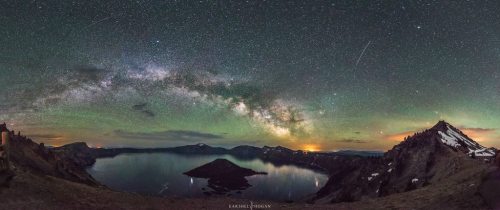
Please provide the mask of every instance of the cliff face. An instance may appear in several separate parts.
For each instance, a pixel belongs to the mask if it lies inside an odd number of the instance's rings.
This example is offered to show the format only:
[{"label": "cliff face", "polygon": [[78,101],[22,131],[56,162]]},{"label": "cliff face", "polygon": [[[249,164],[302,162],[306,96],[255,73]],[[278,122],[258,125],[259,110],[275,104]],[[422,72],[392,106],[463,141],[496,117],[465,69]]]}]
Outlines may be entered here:
[{"label": "cliff face", "polygon": [[65,145],[60,147],[52,148],[50,150],[60,156],[64,159],[70,160],[76,164],[82,167],[85,167],[93,165],[96,161],[96,150],[92,148],[89,148],[87,144],[84,142],[75,142],[77,143],[73,143]]},{"label": "cliff face", "polygon": [[[15,170],[25,170],[37,174],[48,175],[65,179],[71,181],[97,186],[98,182],[93,179],[84,169],[85,164],[77,161],[68,153],[60,151],[54,151],[46,147],[42,144],[37,144],[30,139],[19,134],[14,134],[14,132],[9,131],[10,139],[10,156],[11,164],[14,166]],[[2,130],[8,130],[4,124]]]},{"label": "cliff face", "polygon": [[380,197],[412,190],[442,182],[458,174],[474,165],[484,168],[488,167],[486,163],[494,154],[495,149],[487,149],[469,138],[448,123],[441,121],[432,128],[408,138],[385,153],[382,158],[371,161],[365,159],[359,160],[345,161],[343,166],[332,172],[329,181],[316,195],[311,201],[322,200],[328,202],[348,202],[360,200],[364,197]]}]

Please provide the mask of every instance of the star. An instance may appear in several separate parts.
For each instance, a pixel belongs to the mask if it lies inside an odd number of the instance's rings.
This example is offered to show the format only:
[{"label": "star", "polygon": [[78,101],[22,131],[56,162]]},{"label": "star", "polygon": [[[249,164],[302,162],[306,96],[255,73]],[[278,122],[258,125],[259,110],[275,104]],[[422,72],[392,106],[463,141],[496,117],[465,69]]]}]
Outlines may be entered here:
[{"label": "star", "polygon": [[[296,149],[302,148],[304,141],[330,151],[342,147],[385,150],[393,145],[385,139],[390,134],[416,130],[441,118],[456,124],[477,128],[496,128],[500,123],[498,80],[500,65],[499,49],[491,32],[500,31],[500,26],[494,17],[500,14],[496,1],[486,1],[472,6],[465,1],[455,1],[452,8],[444,1],[435,1],[430,8],[426,2],[415,1],[411,3],[367,1],[356,3],[342,3],[302,1],[299,5],[280,1],[264,1],[257,3],[199,1],[154,1],[138,4],[134,1],[109,0],[112,6],[84,1],[77,3],[59,2],[47,5],[41,1],[34,2],[32,8],[12,7],[2,20],[0,79],[9,78],[0,84],[0,118],[26,132],[39,133],[50,131],[65,137],[51,140],[59,145],[78,139],[87,139],[89,144],[108,146],[179,146],[190,141],[150,141],[111,136],[119,130],[145,134],[173,130],[215,135],[230,133],[212,142],[226,146],[257,139],[256,146],[281,145]],[[348,145],[338,142],[350,138],[354,130],[367,134],[358,136],[369,143]],[[484,140],[485,146],[500,146],[499,141]]]}]

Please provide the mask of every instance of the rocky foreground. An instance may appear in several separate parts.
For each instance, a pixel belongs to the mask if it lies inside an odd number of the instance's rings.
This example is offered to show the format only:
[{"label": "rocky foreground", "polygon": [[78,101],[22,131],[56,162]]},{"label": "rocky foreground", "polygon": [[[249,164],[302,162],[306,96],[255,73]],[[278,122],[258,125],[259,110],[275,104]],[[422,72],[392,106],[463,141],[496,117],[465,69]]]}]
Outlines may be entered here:
[{"label": "rocky foreground", "polygon": [[[473,141],[454,127],[444,122],[440,122],[432,128],[408,138],[380,157],[375,158],[335,156],[329,154],[311,153],[289,150],[282,147],[265,147],[260,150],[251,147],[251,152],[246,155],[257,154],[269,161],[273,160],[286,163],[294,162],[309,167],[316,167],[324,169],[330,174],[330,179],[321,190],[303,201],[289,204],[266,201],[252,201],[253,204],[265,204],[258,207],[277,209],[496,209],[500,208],[498,201],[500,185],[500,160],[494,160],[493,149],[483,147]],[[84,169],[84,165],[91,165],[99,153],[83,144],[75,144],[64,147],[50,149],[18,134],[11,132],[12,146],[11,152],[14,177],[0,186],[0,209],[181,209],[225,209],[232,205],[250,205],[250,200],[229,198],[224,196],[213,196],[195,199],[187,198],[165,198],[146,196],[130,193],[113,191],[95,181]],[[193,151],[192,147],[183,147],[188,151]],[[197,145],[206,151],[206,145]],[[248,151],[248,147],[238,149]]]}]

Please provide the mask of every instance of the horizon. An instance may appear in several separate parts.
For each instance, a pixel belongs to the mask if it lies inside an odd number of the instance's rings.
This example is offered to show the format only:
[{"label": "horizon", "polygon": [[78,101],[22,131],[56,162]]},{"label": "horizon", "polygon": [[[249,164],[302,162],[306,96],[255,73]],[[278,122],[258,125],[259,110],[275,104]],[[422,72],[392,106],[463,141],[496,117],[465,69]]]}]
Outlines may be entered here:
[{"label": "horizon", "polygon": [[[380,152],[385,153],[396,145],[403,141],[406,137],[410,137],[415,135],[420,132],[424,131],[432,127],[428,127],[428,128],[413,132],[414,133],[406,132],[404,133],[409,135],[402,136],[402,138],[394,143],[394,144],[385,149],[368,149],[346,148],[340,148],[328,150],[323,150],[319,148],[315,145],[306,145],[301,148],[292,148],[281,145],[256,145],[246,144],[224,145],[214,145],[207,143],[203,143],[203,142],[188,144],[164,146],[160,147],[136,147],[123,145],[113,146],[108,146],[92,145],[85,141],[72,141],[68,143],[59,145],[46,144],[47,146],[56,147],[64,146],[69,144],[78,143],[84,143],[91,148],[95,148],[114,149],[114,148],[121,149],[161,149],[188,146],[205,145],[210,147],[219,148],[230,149],[241,146],[248,146],[260,148],[267,147],[283,147],[297,151],[314,152],[333,152],[348,151],[371,152]],[[434,126],[442,122],[454,126],[443,120],[439,120]],[[461,131],[470,138],[473,140],[476,140],[469,135],[469,134],[459,129]],[[39,143],[45,143],[35,140],[37,139],[31,139]],[[28,138],[30,138],[29,135],[22,135]],[[8,129],[12,131],[15,131],[15,129]],[[4,124],[9,125],[5,123],[5,121]]]},{"label": "horizon", "polygon": [[348,4],[341,2],[235,2],[199,1],[163,2],[159,1],[137,2],[118,1],[107,4],[92,1],[51,3],[43,1],[29,2],[12,1],[0,9],[0,17],[4,26],[0,33],[0,118],[9,122],[9,127],[48,145],[61,145],[82,140],[93,146],[161,147],[202,143],[213,145],[280,145],[292,149],[329,151],[349,148],[359,150],[387,150],[410,134],[430,127],[439,120],[446,120],[486,147],[500,147],[500,43],[498,38],[500,11],[495,2],[393,2],[373,1]]},{"label": "horizon", "polygon": [[[196,144],[190,144],[178,146],[168,147],[93,147],[89,145],[87,145],[91,148],[115,149],[161,149],[178,147],[187,146],[194,146],[202,144],[211,147],[215,148],[232,149],[236,147],[243,146],[249,146],[258,148],[271,147],[273,148],[280,147],[288,148],[280,145],[269,146],[271,145],[258,146],[250,145],[223,146],[213,145],[202,143],[198,143]],[[330,152],[349,151],[370,152],[385,152],[387,151],[379,150],[360,150],[345,148],[347,149],[331,150],[307,150],[295,149],[287,148],[295,151],[314,152]],[[85,142],[72,142],[68,144],[77,143],[87,143]],[[51,146],[53,145],[49,145],[47,146]]]}]

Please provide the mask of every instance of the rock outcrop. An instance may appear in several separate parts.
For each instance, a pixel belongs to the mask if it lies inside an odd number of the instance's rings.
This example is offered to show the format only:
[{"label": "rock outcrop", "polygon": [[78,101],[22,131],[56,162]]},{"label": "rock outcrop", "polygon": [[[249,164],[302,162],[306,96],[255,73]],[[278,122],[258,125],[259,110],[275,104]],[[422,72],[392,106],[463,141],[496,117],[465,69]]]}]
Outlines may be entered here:
[{"label": "rock outcrop", "polygon": [[[329,180],[311,201],[334,202],[350,202],[359,200],[365,197],[371,198],[380,197],[412,190],[443,181],[465,169],[471,164],[482,164],[486,166],[484,159],[489,160],[496,150],[483,147],[446,122],[440,121],[434,127],[407,138],[387,152],[380,158],[352,160],[344,162],[343,166],[332,172]],[[473,159],[479,156],[483,159]]]},{"label": "rock outcrop", "polygon": [[50,150],[65,158],[71,160],[78,165],[85,167],[93,165],[96,161],[97,156],[96,158],[95,150],[89,147],[88,146],[85,142],[77,142],[69,144],[59,147],[53,148]]},{"label": "rock outcrop", "polygon": [[[13,131],[9,131],[10,139],[10,161],[17,170],[27,170],[33,173],[38,174],[48,175],[65,179],[70,181],[82,183],[95,186],[100,185],[97,181],[92,178],[90,174],[85,171],[84,164],[80,163],[73,158],[70,158],[74,155],[72,154],[60,151],[53,151],[52,149],[45,147],[43,143],[41,144],[36,143],[29,138],[19,135],[21,134],[15,135]],[[2,126],[1,130],[7,130],[6,126]]]},{"label": "rock outcrop", "polygon": [[199,178],[208,178],[208,187],[214,190],[214,192],[221,194],[234,190],[242,190],[247,188],[251,186],[245,178],[245,177],[260,174],[268,174],[264,172],[257,172],[247,168],[243,168],[225,159],[216,159],[216,160],[196,168],[184,173],[189,176]]},{"label": "rock outcrop", "polygon": [[257,172],[247,168],[243,168],[225,159],[217,159],[215,160],[196,168],[184,173],[189,176],[200,178],[224,178],[239,177],[237,176],[243,177],[250,176],[258,174],[266,174],[262,172]]}]

